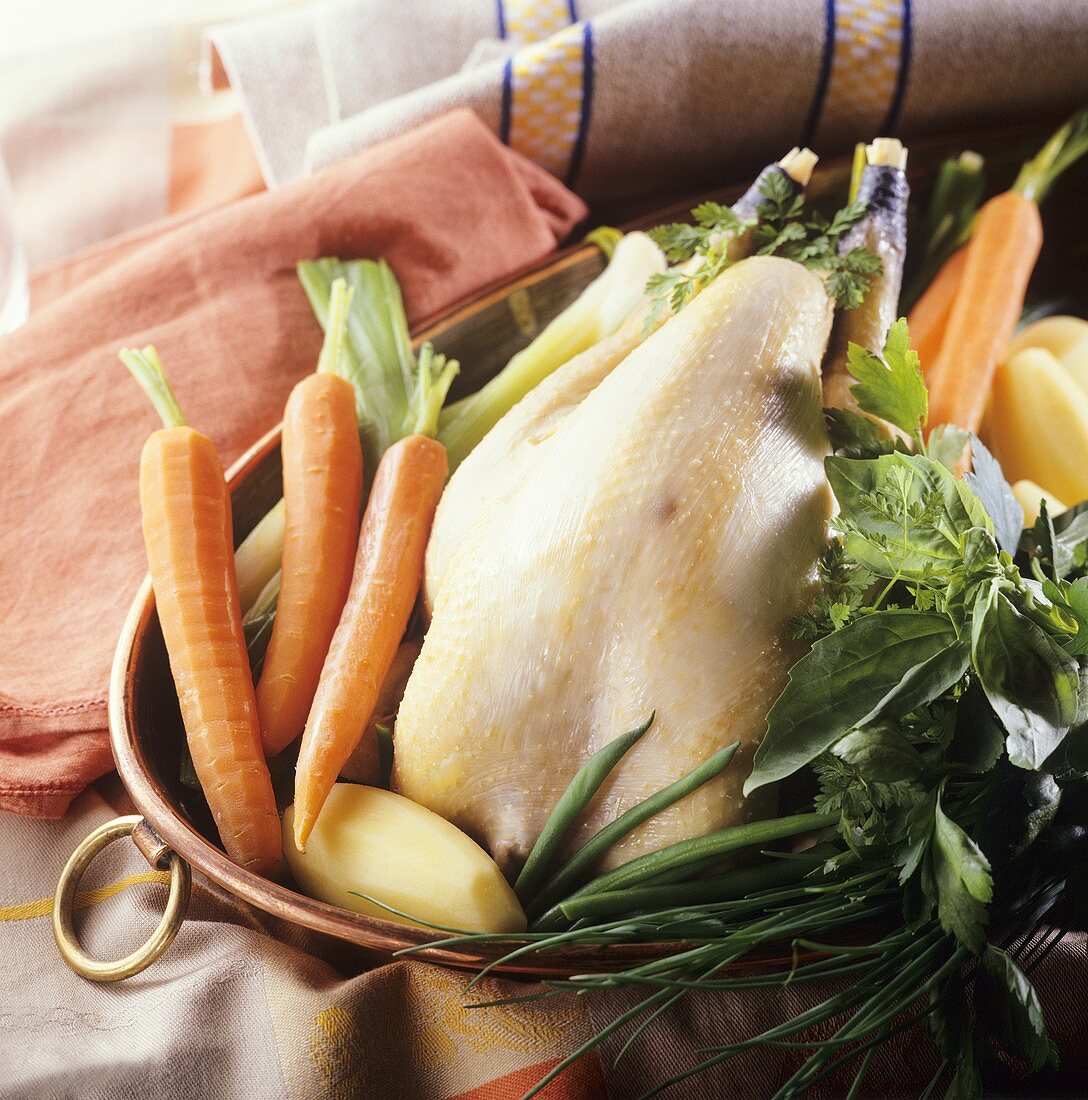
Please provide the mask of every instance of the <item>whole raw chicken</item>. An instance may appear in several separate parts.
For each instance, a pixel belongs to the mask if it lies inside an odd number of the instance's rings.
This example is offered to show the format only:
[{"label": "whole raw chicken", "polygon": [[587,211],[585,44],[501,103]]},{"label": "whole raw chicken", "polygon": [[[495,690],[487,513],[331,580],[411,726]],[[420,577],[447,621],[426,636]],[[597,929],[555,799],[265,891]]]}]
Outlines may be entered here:
[{"label": "whole raw chicken", "polygon": [[[610,852],[607,865],[742,820],[752,811],[740,793],[770,708],[795,654],[787,640],[787,623],[806,607],[831,505],[821,462],[828,446],[822,420],[819,370],[833,311],[820,279],[791,260],[756,258],[737,263],[624,359],[589,351],[571,362],[509,413],[452,480],[437,518],[426,586],[433,600],[432,620],[403,699],[396,726],[394,781],[399,790],[478,837],[507,871],[523,863],[554,805],[580,765],[602,746],[656,712],[656,722],[593,799],[567,842],[576,847],[617,814],[689,771],[717,750],[738,740],[742,747],[726,773],[631,833]],[[488,493],[486,463],[501,462]]]}]

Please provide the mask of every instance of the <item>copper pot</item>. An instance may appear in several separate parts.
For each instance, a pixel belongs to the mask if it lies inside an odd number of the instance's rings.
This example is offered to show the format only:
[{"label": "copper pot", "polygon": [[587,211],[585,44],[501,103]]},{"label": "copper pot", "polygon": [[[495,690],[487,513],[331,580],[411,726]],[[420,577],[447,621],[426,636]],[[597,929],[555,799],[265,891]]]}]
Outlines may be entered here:
[{"label": "copper pot", "polygon": [[[180,782],[178,764],[183,730],[149,579],[144,581],[133,603],[118,644],[111,678],[109,716],[112,747],[120,775],[142,817],[121,818],[95,831],[75,852],[61,876],[54,912],[54,931],[63,956],[80,973],[91,980],[119,980],[143,969],[167,948],[183,919],[191,865],[236,896],[273,915],[384,956],[433,941],[431,932],[345,910],[310,898],[235,865],[211,838],[216,834],[205,809]],[[568,304],[605,265],[596,246],[582,245],[564,252],[533,271],[490,290],[422,327],[415,335],[462,362],[461,393],[481,384]],[[78,880],[94,855],[113,839],[129,834],[152,865],[171,872],[171,889],[163,921],[148,944],[127,958],[110,964],[91,960],[80,950],[72,928],[72,905]],[[969,147],[987,152],[987,167],[997,178],[1035,149],[1050,122],[1027,129],[958,136],[911,146],[911,173],[915,195],[922,191],[943,158]],[[278,428],[261,440],[229,470],[237,542],[281,496]],[[668,944],[630,944],[525,956],[498,971],[535,979],[630,966],[676,949]],[[1043,277],[1064,288],[1070,271],[1083,270],[1084,237],[1073,202],[1062,208],[1054,197],[1047,214],[1069,223],[1070,232],[1050,236]],[[505,953],[511,946],[425,947],[416,957],[451,967],[476,969]],[[808,190],[811,197],[844,193],[851,166],[844,160],[817,171]],[[691,203],[684,203],[641,220],[639,226],[684,218]],[[741,189],[733,188],[710,196],[728,203]]]}]

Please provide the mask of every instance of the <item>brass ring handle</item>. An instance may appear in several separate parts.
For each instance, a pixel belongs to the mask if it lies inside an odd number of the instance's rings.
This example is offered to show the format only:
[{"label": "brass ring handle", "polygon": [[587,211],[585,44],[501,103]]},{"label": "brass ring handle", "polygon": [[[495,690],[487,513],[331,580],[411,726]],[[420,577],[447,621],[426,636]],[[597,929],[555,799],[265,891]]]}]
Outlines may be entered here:
[{"label": "brass ring handle", "polygon": [[[139,815],[118,817],[98,827],[73,852],[61,874],[54,902],[52,924],[57,947],[70,968],[84,978],[99,982],[120,981],[142,971],[163,954],[173,940],[183,922],[191,894],[191,872],[188,862],[167,847]],[[131,836],[153,867],[170,870],[169,894],[161,921],[148,940],[128,956],[115,961],[94,960],[83,952],[74,930],[73,920],[79,883],[94,858],[115,839]]]}]

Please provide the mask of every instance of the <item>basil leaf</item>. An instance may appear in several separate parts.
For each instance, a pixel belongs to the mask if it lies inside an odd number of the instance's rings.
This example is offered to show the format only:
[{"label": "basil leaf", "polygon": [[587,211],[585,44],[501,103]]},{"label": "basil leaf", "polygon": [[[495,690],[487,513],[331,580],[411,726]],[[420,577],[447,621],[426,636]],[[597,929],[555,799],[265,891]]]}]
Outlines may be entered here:
[{"label": "basil leaf", "polygon": [[982,851],[962,828],[944,814],[938,794],[935,806],[933,842],[931,846],[933,879],[936,887],[938,917],[943,928],[976,955],[981,954],[986,944],[985,927],[988,918],[986,906],[992,898],[993,882],[989,863]]},{"label": "basil leaf", "polygon": [[1046,1025],[1036,991],[1026,976],[1005,952],[990,944],[986,948],[976,975],[975,1000],[979,1020],[1008,1053],[1027,1062],[1032,1072],[1047,1064],[1056,1064],[1056,1052],[1047,1035]]},{"label": "basil leaf", "polygon": [[1021,768],[1037,771],[1056,749],[1076,718],[1079,681],[1077,664],[1044,630],[1019,613],[1002,590],[994,585],[980,592],[975,605],[972,627],[972,663],[988,699],[1006,732],[1006,746],[1011,762]]},{"label": "basil leaf", "polygon": [[928,412],[928,398],[918,355],[910,347],[906,319],[900,319],[889,326],[882,357],[852,342],[848,347],[848,371],[859,381],[851,387],[851,394],[861,409],[894,425],[911,435],[917,435],[926,421]]},{"label": "basil leaf", "polygon": [[968,646],[958,639],[952,622],[943,614],[905,610],[887,610],[860,617],[815,643],[809,653],[792,667],[787,686],[768,713],[768,730],[755,755],[754,769],[743,790],[746,795],[761,786],[783,778],[807,764],[851,730],[885,717],[899,717],[940,696],[960,679],[968,666]]},{"label": "basil leaf", "polygon": [[985,508],[961,480],[954,478],[947,469],[927,457],[897,453],[866,460],[832,457],[825,460],[826,472],[840,507],[839,526],[843,533],[846,552],[879,576],[919,581],[943,577],[962,562],[962,537],[970,528],[994,529]]},{"label": "basil leaf", "polygon": [[963,454],[969,439],[970,433],[953,425],[939,425],[930,433],[926,446],[926,454],[933,460],[940,463],[955,474],[963,458]]},{"label": "basil leaf", "polygon": [[870,458],[890,453],[895,449],[893,440],[870,418],[845,409],[825,408],[824,415],[832,448],[835,453],[854,458]]},{"label": "basil leaf", "polygon": [[1015,553],[1019,544],[1024,525],[1024,514],[1004,476],[999,462],[976,436],[970,435],[973,470],[965,475],[968,485],[978,498],[993,522],[994,533],[998,546],[1011,554]]}]

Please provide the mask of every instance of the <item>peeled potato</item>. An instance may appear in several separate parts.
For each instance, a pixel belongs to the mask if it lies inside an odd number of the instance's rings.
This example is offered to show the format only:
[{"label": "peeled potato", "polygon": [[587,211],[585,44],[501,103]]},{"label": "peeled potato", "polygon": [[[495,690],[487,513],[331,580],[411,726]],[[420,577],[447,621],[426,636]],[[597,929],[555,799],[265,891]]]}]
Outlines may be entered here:
[{"label": "peeled potato", "polygon": [[1086,333],[1084,337],[1065,350],[1060,358],[1063,364],[1071,376],[1084,391],[1088,394],[1088,325],[1086,325]]},{"label": "peeled potato", "polygon": [[1073,316],[1056,315],[1043,318],[1026,326],[1015,335],[1009,346],[1008,354],[1009,358],[1021,351],[1030,348],[1040,348],[1048,351],[1058,359],[1062,359],[1072,347],[1088,336],[1088,321]]},{"label": "peeled potato", "polygon": [[305,853],[300,853],[294,843],[294,806],[289,807],[283,817],[283,838],[286,860],[303,892],[316,899],[387,920],[413,924],[356,895],[367,894],[423,922],[470,932],[508,933],[524,931],[527,921],[515,894],[494,861],[474,841],[446,820],[404,797],[382,789],[346,783],[335,784],[308,840]]},{"label": "peeled potato", "polygon": [[1068,371],[1052,353],[1041,348],[1030,347],[1011,356],[996,372],[986,424],[989,443],[1010,483],[1028,478],[1064,502],[1077,502],[1088,498],[1088,396],[1073,380]]},{"label": "peeled potato", "polygon": [[1024,525],[1032,525],[1040,514],[1040,502],[1045,500],[1048,514],[1052,517],[1066,510],[1066,505],[1033,481],[1026,479],[1022,479],[1011,485],[1012,493],[1024,511]]}]

